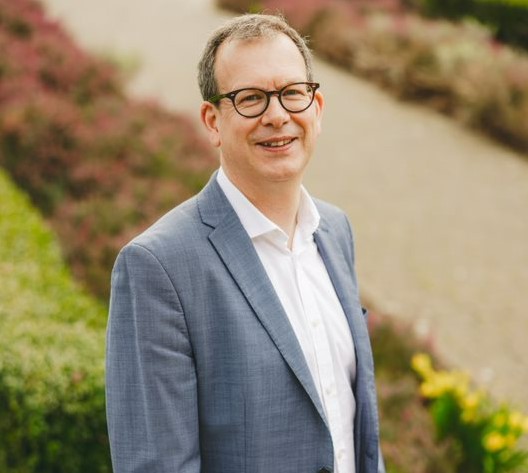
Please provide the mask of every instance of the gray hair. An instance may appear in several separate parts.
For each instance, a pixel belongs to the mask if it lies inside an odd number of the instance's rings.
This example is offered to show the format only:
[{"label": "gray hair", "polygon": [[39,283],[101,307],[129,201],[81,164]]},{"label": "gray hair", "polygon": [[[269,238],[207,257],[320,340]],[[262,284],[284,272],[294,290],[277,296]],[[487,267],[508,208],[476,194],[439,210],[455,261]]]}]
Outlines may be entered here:
[{"label": "gray hair", "polygon": [[269,38],[282,33],[287,35],[294,43],[304,59],[308,81],[313,81],[312,54],[305,41],[296,30],[289,26],[283,17],[274,15],[260,14],[246,14],[231,19],[212,33],[205,47],[198,65],[198,81],[202,97],[205,101],[219,93],[215,73],[216,56],[218,49],[225,41],[234,40],[248,40],[260,38]]}]

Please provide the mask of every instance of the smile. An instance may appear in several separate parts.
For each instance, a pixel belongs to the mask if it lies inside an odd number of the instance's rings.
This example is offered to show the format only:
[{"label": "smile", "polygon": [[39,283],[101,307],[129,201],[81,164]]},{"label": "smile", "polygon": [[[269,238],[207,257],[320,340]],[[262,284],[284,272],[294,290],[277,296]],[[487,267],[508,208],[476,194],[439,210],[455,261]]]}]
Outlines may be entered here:
[{"label": "smile", "polygon": [[285,146],[293,142],[295,138],[291,138],[289,139],[285,139],[277,141],[273,141],[258,143],[262,146],[269,147],[278,147]]}]

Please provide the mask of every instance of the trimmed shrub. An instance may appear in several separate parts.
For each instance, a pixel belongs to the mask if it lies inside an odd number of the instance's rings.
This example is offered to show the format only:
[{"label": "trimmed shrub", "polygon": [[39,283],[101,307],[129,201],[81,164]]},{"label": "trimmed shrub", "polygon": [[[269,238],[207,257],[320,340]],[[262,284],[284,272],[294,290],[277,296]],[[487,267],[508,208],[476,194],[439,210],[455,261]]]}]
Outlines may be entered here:
[{"label": "trimmed shrub", "polygon": [[106,299],[108,295],[110,269],[120,247],[159,216],[200,189],[217,163],[212,150],[187,117],[170,113],[153,103],[134,101],[125,96],[121,73],[110,64],[92,57],[77,47],[58,24],[47,19],[40,5],[35,0],[0,0],[0,164],[8,170],[19,185],[26,190],[55,228],[75,276],[84,281],[93,292]]},{"label": "trimmed shrub", "polygon": [[0,177],[0,298],[0,441],[0,471],[8,473],[111,472],[106,428],[104,386],[104,334],[105,312],[102,306],[91,299],[73,282],[62,260],[57,242],[38,214],[31,206],[27,197],[18,191],[2,170]]}]

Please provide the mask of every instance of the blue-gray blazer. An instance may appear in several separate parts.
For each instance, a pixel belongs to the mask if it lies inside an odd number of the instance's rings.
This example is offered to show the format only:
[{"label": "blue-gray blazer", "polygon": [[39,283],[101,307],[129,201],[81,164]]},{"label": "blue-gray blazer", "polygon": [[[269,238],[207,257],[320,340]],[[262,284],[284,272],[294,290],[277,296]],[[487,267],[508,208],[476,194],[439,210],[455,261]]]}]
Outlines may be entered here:
[{"label": "blue-gray blazer", "polygon": [[[208,185],[196,196],[175,208],[125,247],[118,256],[112,275],[112,289],[107,337],[107,415],[114,473],[314,473],[332,471],[334,455],[327,420],[300,346],[249,237],[213,176]],[[376,473],[383,470],[379,447],[377,406],[372,356],[365,318],[360,304],[354,266],[352,235],[346,216],[333,206],[316,201],[322,219],[315,240],[348,320],[357,356],[355,437],[356,473]]]}]

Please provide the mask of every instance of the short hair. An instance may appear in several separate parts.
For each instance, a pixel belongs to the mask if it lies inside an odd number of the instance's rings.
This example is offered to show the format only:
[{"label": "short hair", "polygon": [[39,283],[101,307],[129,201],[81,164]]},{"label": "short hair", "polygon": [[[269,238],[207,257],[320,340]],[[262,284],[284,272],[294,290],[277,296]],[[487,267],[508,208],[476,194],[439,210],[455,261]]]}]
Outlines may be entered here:
[{"label": "short hair", "polygon": [[312,54],[307,45],[307,41],[294,29],[290,26],[282,16],[265,14],[245,14],[229,20],[212,33],[204,49],[198,65],[198,81],[202,98],[207,100],[219,93],[215,72],[216,57],[218,49],[224,42],[232,40],[249,40],[261,38],[270,38],[282,33],[288,36],[294,43],[301,54],[305,63],[308,82],[313,80],[313,63]]}]

